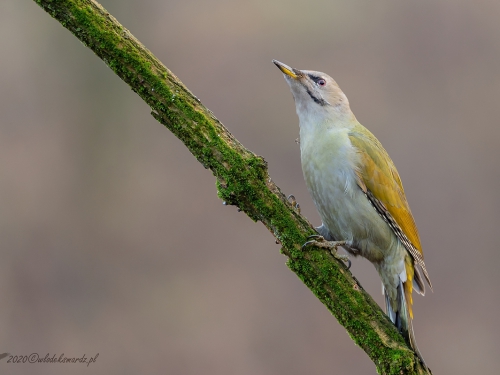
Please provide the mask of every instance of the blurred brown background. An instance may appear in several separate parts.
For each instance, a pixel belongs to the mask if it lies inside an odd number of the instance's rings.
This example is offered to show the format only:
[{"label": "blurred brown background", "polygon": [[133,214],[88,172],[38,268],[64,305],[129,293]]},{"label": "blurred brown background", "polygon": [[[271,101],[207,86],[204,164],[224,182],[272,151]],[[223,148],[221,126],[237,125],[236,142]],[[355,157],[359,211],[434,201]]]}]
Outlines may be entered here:
[{"label": "blurred brown background", "polygon": [[[180,141],[151,117],[149,108],[89,50],[31,0],[5,0],[0,3],[0,351],[24,356],[32,353],[99,356],[95,364],[9,364],[0,360],[0,372],[12,374],[328,374],[374,374],[374,366],[323,306],[288,268],[270,232],[232,207],[224,207],[216,195],[215,178],[194,159]],[[497,373],[500,364],[498,263],[500,110],[500,2],[491,0],[463,1],[312,1],[102,0],[102,4],[177,75],[245,146],[267,159],[272,177],[286,194],[294,193],[307,217],[318,226],[318,217],[303,183],[297,144],[298,121],[290,91],[271,59],[275,58],[295,67],[323,71],[333,76],[348,96],[355,115],[383,142],[399,169],[421,236],[435,292],[415,299],[415,330],[420,349],[435,374]],[[352,270],[368,291],[382,304],[378,277],[368,261],[355,259]]]}]

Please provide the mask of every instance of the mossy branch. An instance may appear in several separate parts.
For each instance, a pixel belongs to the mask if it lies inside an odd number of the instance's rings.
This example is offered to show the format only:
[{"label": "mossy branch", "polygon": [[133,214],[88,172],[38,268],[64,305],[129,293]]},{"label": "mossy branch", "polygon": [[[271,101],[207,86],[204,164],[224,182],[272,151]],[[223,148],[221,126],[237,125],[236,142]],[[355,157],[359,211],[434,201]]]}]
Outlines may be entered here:
[{"label": "mossy branch", "polygon": [[282,253],[288,257],[287,265],[312,291],[346,329],[354,341],[365,351],[375,364],[380,374],[426,374],[413,352],[380,308],[345,267],[324,250],[316,248],[301,252],[301,246],[308,236],[315,233],[311,224],[294,209],[268,175],[267,164],[264,159],[243,147],[200,101],[148,50],[125,28],[99,4],[92,0],[34,0],[46,11],[72,33],[98,56],[151,107],[153,116],[179,138],[204,167],[211,169],[216,178],[219,197],[229,204],[237,206],[253,220],[262,222],[282,245]]}]

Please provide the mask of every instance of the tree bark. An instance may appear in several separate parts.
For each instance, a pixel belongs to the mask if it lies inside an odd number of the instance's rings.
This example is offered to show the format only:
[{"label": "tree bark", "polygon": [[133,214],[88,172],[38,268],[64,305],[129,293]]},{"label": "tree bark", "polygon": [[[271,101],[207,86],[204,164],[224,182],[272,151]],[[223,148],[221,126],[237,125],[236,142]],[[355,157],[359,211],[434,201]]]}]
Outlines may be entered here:
[{"label": "tree bark", "polygon": [[266,160],[246,149],[182,83],[172,72],[168,69],[125,28],[98,3],[92,0],[35,0],[35,2],[70,31],[99,57],[151,107],[151,115],[178,137],[205,168],[211,169],[217,181],[218,196],[228,204],[235,205],[255,221],[261,221],[282,245],[281,252],[288,257],[287,265],[323,303],[346,329],[353,340],[365,351],[375,364],[380,374],[429,374],[421,365],[417,357],[381,309],[348,270],[326,250],[315,247],[302,251],[301,246],[315,231],[311,224],[295,210],[269,176]]}]

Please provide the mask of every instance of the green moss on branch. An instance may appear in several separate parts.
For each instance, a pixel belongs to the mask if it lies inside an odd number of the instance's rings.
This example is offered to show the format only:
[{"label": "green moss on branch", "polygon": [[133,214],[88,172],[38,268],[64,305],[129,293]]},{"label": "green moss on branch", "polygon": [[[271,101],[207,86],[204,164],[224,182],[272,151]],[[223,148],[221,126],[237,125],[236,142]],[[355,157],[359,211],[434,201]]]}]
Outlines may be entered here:
[{"label": "green moss on branch", "polygon": [[416,357],[379,307],[345,268],[327,252],[321,249],[314,249],[304,252],[299,248],[314,231],[310,223],[293,209],[279,189],[269,178],[266,160],[243,147],[198,99],[148,50],[126,29],[97,2],[90,0],[34,0],[46,11],[72,33],[98,56],[150,106],[154,117],[180,139],[203,166],[212,170],[217,180],[218,196],[229,204],[236,205],[255,221],[261,221],[282,244],[282,253],[288,257],[288,266],[305,283],[346,329],[352,338],[370,357],[381,374],[415,374],[424,373]]}]

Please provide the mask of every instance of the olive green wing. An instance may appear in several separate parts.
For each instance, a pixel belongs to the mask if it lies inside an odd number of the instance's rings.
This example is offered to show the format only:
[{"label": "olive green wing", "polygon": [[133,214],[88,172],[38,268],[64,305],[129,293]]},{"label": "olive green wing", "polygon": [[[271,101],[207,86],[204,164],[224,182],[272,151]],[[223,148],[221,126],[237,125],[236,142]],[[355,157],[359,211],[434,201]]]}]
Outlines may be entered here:
[{"label": "olive green wing", "polygon": [[408,204],[400,177],[393,163],[388,154],[376,137],[361,125],[357,125],[349,133],[349,138],[359,157],[359,165],[357,165],[357,172],[358,184],[365,193],[379,213],[390,226],[412,256],[417,264],[421,267],[425,277],[432,288],[425,265],[419,234]]}]

